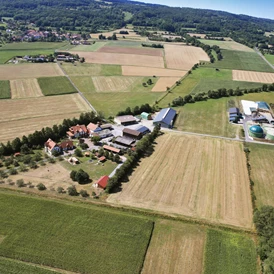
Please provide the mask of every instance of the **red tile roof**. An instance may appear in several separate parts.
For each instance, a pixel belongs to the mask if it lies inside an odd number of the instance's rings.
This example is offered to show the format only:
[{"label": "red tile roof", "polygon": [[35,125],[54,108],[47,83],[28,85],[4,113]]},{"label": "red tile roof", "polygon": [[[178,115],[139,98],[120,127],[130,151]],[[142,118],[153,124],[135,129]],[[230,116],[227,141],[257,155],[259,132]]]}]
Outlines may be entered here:
[{"label": "red tile roof", "polygon": [[51,151],[56,145],[56,143],[49,138],[45,144],[45,146],[49,148]]},{"label": "red tile roof", "polygon": [[98,186],[104,189],[105,189],[108,183],[109,178],[106,174],[105,176],[102,176],[97,182]]},{"label": "red tile roof", "polygon": [[88,130],[92,130],[92,131],[98,128],[98,124],[89,123],[87,127]]},{"label": "red tile roof", "polygon": [[98,160],[101,162],[105,161],[106,159],[106,157],[105,156],[101,156]]},{"label": "red tile roof", "polygon": [[68,148],[72,148],[74,146],[72,141],[68,140],[67,141],[63,141],[59,146],[63,148],[63,149]]},{"label": "red tile roof", "polygon": [[87,133],[88,131],[85,125],[81,125],[77,124],[76,126],[73,126],[69,129],[72,133],[83,132]]},{"label": "red tile roof", "polygon": [[120,153],[120,149],[115,148],[107,145],[104,145],[103,148],[110,151],[117,153]]}]

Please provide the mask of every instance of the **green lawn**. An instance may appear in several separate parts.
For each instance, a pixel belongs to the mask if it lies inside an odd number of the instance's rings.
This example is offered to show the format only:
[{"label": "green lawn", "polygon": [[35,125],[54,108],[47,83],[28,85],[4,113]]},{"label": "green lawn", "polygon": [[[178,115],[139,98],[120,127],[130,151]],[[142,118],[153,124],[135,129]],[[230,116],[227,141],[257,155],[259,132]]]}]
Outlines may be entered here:
[{"label": "green lawn", "polygon": [[222,50],[223,59],[220,61],[216,60],[213,64],[208,63],[203,66],[224,69],[246,70],[250,71],[269,72],[274,72],[274,71],[257,53],[253,52],[234,51],[230,50]]},{"label": "green lawn", "polygon": [[10,82],[7,80],[0,80],[0,99],[7,99],[11,98]]},{"label": "green lawn", "polygon": [[28,197],[17,194],[11,194],[0,192],[0,205],[1,209],[0,214],[0,235],[4,236],[4,239],[0,245],[0,256],[10,257],[19,260],[41,264],[76,272],[97,274],[106,273],[121,274],[136,273],[140,273],[150,236],[152,232],[153,223],[147,219],[131,216],[102,208],[98,208],[94,206],[86,206],[66,204],[60,202]]},{"label": "green lawn", "polygon": [[254,241],[250,238],[244,235],[237,234],[229,232],[223,232],[216,230],[209,229],[207,233],[207,238],[205,251],[204,264],[204,274],[211,274],[215,273],[222,274],[257,274],[257,258],[256,249]]},{"label": "green lawn", "polygon": [[121,66],[119,65],[114,65],[94,64],[83,64],[77,63],[77,65],[76,66],[70,63],[63,63],[62,66],[66,73],[71,76],[75,75],[80,76],[88,75],[93,76],[120,76],[122,75]]},{"label": "green lawn", "polygon": [[55,274],[59,272],[52,271],[41,267],[40,267],[28,264],[27,263],[13,260],[4,258],[0,258],[0,273],[7,274],[14,274],[18,273],[23,274]]},{"label": "green lawn", "polygon": [[46,96],[58,95],[65,94],[76,93],[77,91],[70,82],[65,76],[58,76],[56,77],[46,77],[38,78],[38,82],[42,91],[42,93]]},{"label": "green lawn", "polygon": [[274,65],[274,55],[269,54],[265,54],[264,56],[270,63]]},{"label": "green lawn", "polygon": [[94,44],[90,45],[78,45],[72,48],[70,51],[77,51],[92,52],[96,51],[107,44],[109,42],[95,42]]}]

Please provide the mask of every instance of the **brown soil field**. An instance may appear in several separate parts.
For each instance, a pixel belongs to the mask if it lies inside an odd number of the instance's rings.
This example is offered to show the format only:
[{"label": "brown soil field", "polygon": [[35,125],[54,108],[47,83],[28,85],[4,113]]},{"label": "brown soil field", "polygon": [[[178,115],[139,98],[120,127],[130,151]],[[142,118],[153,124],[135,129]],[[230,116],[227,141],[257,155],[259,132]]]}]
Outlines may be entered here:
[{"label": "brown soil field", "polygon": [[203,272],[203,258],[205,239],[205,233],[204,229],[198,226],[185,225],[185,224],[167,221],[166,220],[158,223],[156,222],[152,238],[145,260],[142,274],[149,274],[153,273],[162,274],[176,274],[180,273],[191,274],[198,274]]},{"label": "brown soil field", "polygon": [[267,73],[250,71],[232,70],[232,77],[234,81],[245,81],[250,82],[267,83],[273,83],[274,81],[274,73]]},{"label": "brown soil field", "polygon": [[159,79],[155,85],[152,90],[154,92],[159,92],[166,91],[167,89],[167,87],[172,87],[176,82],[176,81],[180,80],[180,77],[163,77],[159,78]]},{"label": "brown soil field", "polygon": [[43,96],[42,92],[38,83],[37,79],[33,78],[35,79],[26,79],[10,80],[11,94],[11,98],[14,99],[24,98],[33,97],[39,97]]},{"label": "brown soil field", "polygon": [[27,78],[34,78],[52,76],[62,76],[64,75],[62,71],[58,66],[57,64],[21,64],[19,65],[1,65],[0,68],[0,80],[9,80]]},{"label": "brown soil field", "polygon": [[0,107],[1,111],[0,122],[0,142],[5,142],[9,140],[12,140],[16,137],[20,137],[32,133],[36,130],[40,130],[44,127],[60,123],[66,118],[78,117],[81,112],[90,111],[90,109],[86,103],[79,94],[73,94],[69,95],[52,96],[23,99],[9,100],[0,100]]},{"label": "brown soil field", "polygon": [[112,195],[108,198],[108,202],[115,203],[154,210],[174,214],[178,214],[198,219],[210,221],[210,222],[248,228],[252,228],[252,208],[248,174],[246,166],[246,161],[242,144],[238,142],[197,136],[191,136],[173,133],[167,133],[156,140],[157,144],[152,155],[142,160],[140,164],[129,178],[129,182],[124,184],[122,191]]},{"label": "brown soil field", "polygon": [[117,76],[105,77],[101,76],[103,77],[92,77],[93,82],[97,92],[107,92],[111,91],[115,92],[120,91],[129,91],[129,89],[135,82],[139,80],[137,77],[126,77],[120,76],[122,77]]},{"label": "brown soil field", "polygon": [[159,56],[163,56],[163,51],[162,49],[144,48],[135,48],[125,47],[109,46],[105,46],[101,48],[96,52],[114,53],[130,54],[137,55],[142,55]]},{"label": "brown soil field", "polygon": [[133,54],[122,54],[114,53],[92,52],[74,52],[74,54],[79,54],[79,56],[84,57],[86,62],[87,63],[108,64],[124,65],[141,66],[149,67],[164,68],[164,62],[162,57],[156,56],[139,55]]},{"label": "brown soil field", "polygon": [[198,47],[188,46],[183,46],[171,45],[165,44],[165,56],[167,68],[176,69],[186,70],[190,70],[193,66],[195,64],[200,62],[198,61],[209,61],[209,57],[208,56],[202,49]]},{"label": "brown soil field", "polygon": [[133,66],[122,66],[122,75],[127,76],[146,76],[151,77],[154,75],[158,77],[182,77],[186,75],[188,71],[184,71],[167,69],[153,68]]}]

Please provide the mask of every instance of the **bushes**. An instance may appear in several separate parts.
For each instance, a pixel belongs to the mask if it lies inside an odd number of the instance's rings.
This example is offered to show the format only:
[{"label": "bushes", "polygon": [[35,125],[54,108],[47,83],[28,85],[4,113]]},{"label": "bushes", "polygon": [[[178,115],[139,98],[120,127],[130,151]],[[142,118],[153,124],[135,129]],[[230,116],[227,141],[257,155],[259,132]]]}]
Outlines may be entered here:
[{"label": "bushes", "polygon": [[80,184],[88,183],[90,179],[88,173],[87,174],[84,170],[80,169],[78,171],[72,170],[70,174],[70,178],[74,181],[76,181]]},{"label": "bushes", "polygon": [[41,191],[42,191],[47,189],[45,185],[43,183],[39,183],[37,186],[37,189]]}]

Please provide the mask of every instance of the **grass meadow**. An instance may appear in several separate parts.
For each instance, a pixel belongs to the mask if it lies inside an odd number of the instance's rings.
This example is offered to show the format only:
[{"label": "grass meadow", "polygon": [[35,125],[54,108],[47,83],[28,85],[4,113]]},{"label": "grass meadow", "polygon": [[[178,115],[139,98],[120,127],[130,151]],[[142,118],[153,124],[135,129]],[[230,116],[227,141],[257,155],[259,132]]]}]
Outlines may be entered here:
[{"label": "grass meadow", "polygon": [[63,76],[60,76],[56,77],[44,77],[38,78],[38,82],[43,94],[46,96],[59,95],[66,94],[77,93],[77,91],[74,87],[70,82],[67,77]]},{"label": "grass meadow", "polygon": [[214,63],[210,64],[211,63],[207,63],[203,66],[224,69],[230,69],[245,70],[249,71],[268,72],[274,72],[274,71],[257,53],[253,52],[234,51],[230,50],[222,50],[223,59],[220,61],[216,60]]},{"label": "grass meadow", "polygon": [[78,45],[70,49],[71,52],[76,51],[93,52],[99,50],[99,49],[107,44],[107,42],[95,42],[94,44],[90,45]]},{"label": "grass meadow", "polygon": [[214,273],[223,274],[257,274],[257,257],[255,244],[253,240],[244,235],[236,234],[235,233],[218,231],[219,230],[208,229],[207,233],[207,237],[205,250],[204,265],[204,274],[210,274]]},{"label": "grass meadow", "polygon": [[264,57],[272,64],[274,64],[274,55],[269,54],[265,54]]},{"label": "grass meadow", "polygon": [[92,206],[71,205],[58,202],[35,198],[21,196],[20,194],[11,194],[0,192],[0,204],[1,208],[0,215],[0,235],[4,238],[0,245],[0,256],[11,258],[27,262],[31,262],[76,272],[97,274],[102,273],[119,273],[124,274],[133,273],[140,273],[147,247],[153,228],[153,222],[146,219],[131,216],[108,211],[105,209]]},{"label": "grass meadow", "polygon": [[10,99],[11,97],[10,83],[9,80],[0,80],[0,99]]}]

